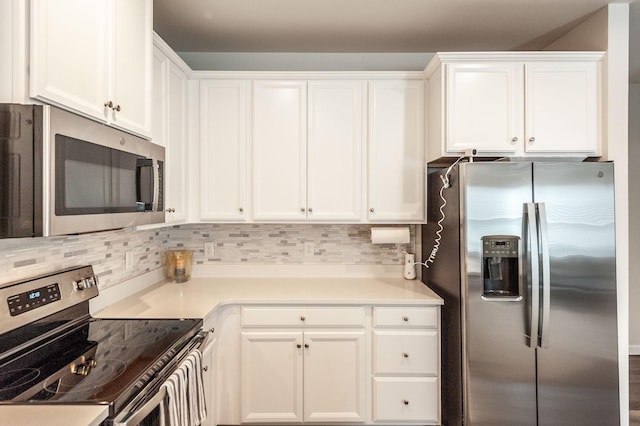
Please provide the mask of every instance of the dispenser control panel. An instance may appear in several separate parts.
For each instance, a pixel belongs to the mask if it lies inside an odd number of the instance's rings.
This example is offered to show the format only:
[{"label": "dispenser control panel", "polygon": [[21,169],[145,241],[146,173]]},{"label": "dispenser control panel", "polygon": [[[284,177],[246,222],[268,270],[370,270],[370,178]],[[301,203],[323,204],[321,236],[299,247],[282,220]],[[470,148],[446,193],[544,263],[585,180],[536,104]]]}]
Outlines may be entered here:
[{"label": "dispenser control panel", "polygon": [[518,257],[518,237],[506,236],[492,236],[490,237],[483,237],[483,257]]}]

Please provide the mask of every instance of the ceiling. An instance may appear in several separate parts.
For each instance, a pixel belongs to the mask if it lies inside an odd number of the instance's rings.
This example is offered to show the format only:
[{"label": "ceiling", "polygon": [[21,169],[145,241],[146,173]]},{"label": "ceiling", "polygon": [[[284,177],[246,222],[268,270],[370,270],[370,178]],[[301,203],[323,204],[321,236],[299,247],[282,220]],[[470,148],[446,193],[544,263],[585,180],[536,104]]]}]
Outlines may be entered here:
[{"label": "ceiling", "polygon": [[[377,53],[497,50],[534,50],[542,48],[599,9],[616,0],[180,0],[154,0],[154,30],[177,52],[224,52]],[[640,0],[629,0],[631,7],[631,81],[640,83],[640,45]]]}]

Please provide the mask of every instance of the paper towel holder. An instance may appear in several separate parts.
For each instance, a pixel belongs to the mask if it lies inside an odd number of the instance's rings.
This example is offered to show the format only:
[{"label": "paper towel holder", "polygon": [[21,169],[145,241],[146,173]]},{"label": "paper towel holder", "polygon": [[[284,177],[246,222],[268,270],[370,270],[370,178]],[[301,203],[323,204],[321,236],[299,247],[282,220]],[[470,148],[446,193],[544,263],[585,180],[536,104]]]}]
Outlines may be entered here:
[{"label": "paper towel holder", "polygon": [[371,240],[372,244],[406,244],[410,243],[410,234],[409,227],[371,227]]}]

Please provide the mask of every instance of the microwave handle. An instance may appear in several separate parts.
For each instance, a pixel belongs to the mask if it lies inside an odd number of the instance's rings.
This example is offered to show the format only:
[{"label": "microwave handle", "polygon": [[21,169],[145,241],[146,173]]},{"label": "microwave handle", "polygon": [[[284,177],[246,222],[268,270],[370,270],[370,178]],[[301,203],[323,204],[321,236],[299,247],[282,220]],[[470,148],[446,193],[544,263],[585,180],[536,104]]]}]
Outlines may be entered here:
[{"label": "microwave handle", "polygon": [[153,194],[153,204],[154,208],[151,210],[160,212],[164,210],[164,162],[160,160],[153,160],[154,167],[153,168],[154,191]]}]

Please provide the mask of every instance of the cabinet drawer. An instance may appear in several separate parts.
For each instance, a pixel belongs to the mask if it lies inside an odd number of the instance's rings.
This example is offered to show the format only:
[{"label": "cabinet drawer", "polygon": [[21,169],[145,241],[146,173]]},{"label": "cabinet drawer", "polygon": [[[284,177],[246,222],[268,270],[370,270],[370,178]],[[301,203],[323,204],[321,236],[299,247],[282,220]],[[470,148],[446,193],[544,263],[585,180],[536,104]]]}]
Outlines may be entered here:
[{"label": "cabinet drawer", "polygon": [[439,419],[439,399],[438,382],[437,378],[374,378],[374,422],[419,422],[431,424],[437,424]]},{"label": "cabinet drawer", "polygon": [[373,321],[374,326],[379,327],[389,326],[390,327],[425,327],[436,328],[438,325],[438,307],[373,307]]},{"label": "cabinet drawer", "polygon": [[438,375],[438,331],[374,331],[374,374],[411,374]]},{"label": "cabinet drawer", "polygon": [[241,319],[243,327],[263,327],[286,326],[302,326],[307,327],[312,326],[363,327],[365,323],[365,310],[363,307],[327,308],[305,307],[284,307],[280,308],[266,307],[243,307],[241,311]]}]

